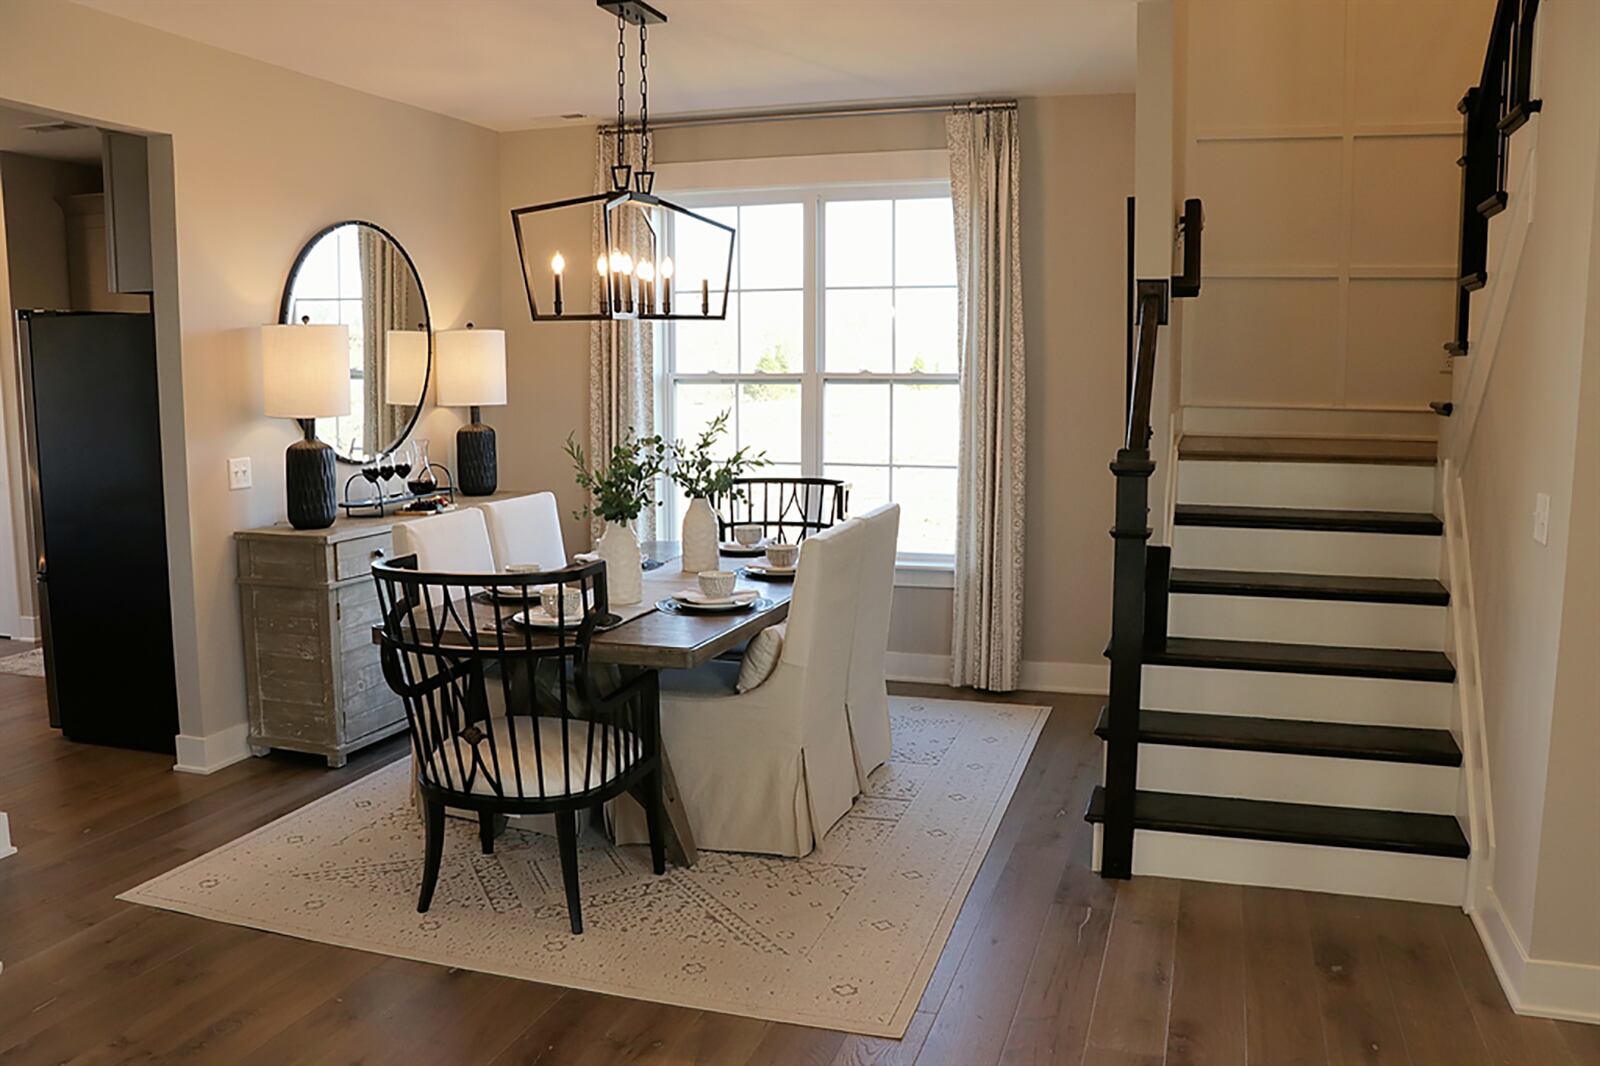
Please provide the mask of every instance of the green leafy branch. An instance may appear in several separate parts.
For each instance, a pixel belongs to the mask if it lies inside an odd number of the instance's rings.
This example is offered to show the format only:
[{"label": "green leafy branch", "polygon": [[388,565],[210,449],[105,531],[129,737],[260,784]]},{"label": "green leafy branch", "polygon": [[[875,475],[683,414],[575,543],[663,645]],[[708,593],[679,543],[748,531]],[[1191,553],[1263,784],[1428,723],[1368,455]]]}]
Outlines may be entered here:
[{"label": "green leafy branch", "polygon": [[671,477],[690,498],[737,498],[733,483],[748,471],[769,464],[764,452],[753,454],[748,447],[742,447],[720,462],[713,457],[712,450],[716,442],[727,430],[730,411],[724,411],[709,423],[692,445],[686,446],[679,440],[669,446],[672,460]]},{"label": "green leafy branch", "polygon": [[574,513],[580,520],[594,514],[609,522],[634,522],[643,510],[656,505],[656,484],[668,461],[671,452],[659,434],[636,439],[631,429],[624,439],[613,447],[608,464],[602,469],[592,469],[582,447],[577,444],[574,434],[569,433],[564,450],[573,464],[576,483],[589,492],[592,502]]}]

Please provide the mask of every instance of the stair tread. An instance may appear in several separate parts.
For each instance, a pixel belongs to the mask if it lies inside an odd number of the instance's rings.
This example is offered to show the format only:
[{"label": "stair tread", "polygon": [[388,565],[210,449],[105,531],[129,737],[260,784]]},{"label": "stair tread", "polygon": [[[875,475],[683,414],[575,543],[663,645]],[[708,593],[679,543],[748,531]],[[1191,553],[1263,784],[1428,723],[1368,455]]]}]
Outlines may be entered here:
[{"label": "stair tread", "polygon": [[1180,593],[1428,605],[1443,606],[1449,603],[1449,591],[1437,580],[1431,579],[1243,571],[1197,568],[1172,568],[1169,591]]},{"label": "stair tread", "polygon": [[[1153,744],[1445,766],[1460,766],[1461,752],[1449,730],[1155,710],[1145,709],[1139,713],[1140,742]],[[1095,733],[1105,739],[1107,712],[1104,708]]]},{"label": "stair tread", "polygon": [[1441,651],[1333,646],[1185,637],[1168,637],[1165,650],[1148,654],[1147,663],[1158,665],[1403,679],[1442,682],[1452,682],[1456,673],[1450,659]]},{"label": "stair tread", "polygon": [[[1460,858],[1468,856],[1470,847],[1454,816],[1171,793],[1139,790],[1135,799],[1135,826],[1139,829]],[[1104,787],[1095,787],[1085,818],[1092,823],[1104,822]]]},{"label": "stair tread", "polygon": [[1175,511],[1175,525],[1196,526],[1382,533],[1408,535],[1443,535],[1442,521],[1432,514],[1412,512],[1272,507],[1179,503]]},{"label": "stair tread", "polygon": [[1378,465],[1436,465],[1437,443],[1430,440],[1391,440],[1360,438],[1300,438],[1261,436],[1186,435],[1179,441],[1179,458],[1189,460],[1220,461],[1327,463],[1344,463]]}]

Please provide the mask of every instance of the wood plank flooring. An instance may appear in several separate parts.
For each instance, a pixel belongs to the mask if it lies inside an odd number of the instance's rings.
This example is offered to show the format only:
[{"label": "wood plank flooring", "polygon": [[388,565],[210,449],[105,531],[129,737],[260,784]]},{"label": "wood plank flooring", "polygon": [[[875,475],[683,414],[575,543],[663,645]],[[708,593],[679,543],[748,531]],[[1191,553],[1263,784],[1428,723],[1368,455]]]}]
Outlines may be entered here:
[{"label": "wood plank flooring", "polygon": [[[576,1066],[592,1063],[869,1066],[1159,1066],[1256,1063],[1577,1066],[1595,1061],[1600,1031],[1512,1015],[1467,918],[1453,909],[1148,878],[1108,883],[1089,871],[1090,834],[1080,815],[1100,768],[1096,698],[1019,693],[1014,700],[1055,707],[904,1041],[881,1040],[591,994],[331,947],[117,902],[116,893],[228,841],[404,755],[402,738],[360,754],[341,772],[288,754],[247,761],[206,778],[173,774],[167,758],[69,744],[47,729],[41,680],[0,675],[0,809],[10,813],[19,854],[0,863],[0,1063],[161,1064],[416,1063]],[[906,694],[953,696],[937,686],[895,686]]]}]

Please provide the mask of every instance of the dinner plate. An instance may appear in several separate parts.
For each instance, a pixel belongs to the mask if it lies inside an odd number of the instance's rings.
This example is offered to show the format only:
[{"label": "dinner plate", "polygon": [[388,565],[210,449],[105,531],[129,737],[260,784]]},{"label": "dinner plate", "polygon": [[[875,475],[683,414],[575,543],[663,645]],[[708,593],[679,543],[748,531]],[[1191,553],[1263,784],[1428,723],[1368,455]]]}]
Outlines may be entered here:
[{"label": "dinner plate", "polygon": [[797,572],[797,567],[783,568],[776,568],[755,564],[748,564],[739,571],[744,576],[760,580],[779,581],[793,581]]},{"label": "dinner plate", "polygon": [[758,597],[759,593],[753,589],[737,589],[729,596],[709,596],[697,589],[689,589],[674,593],[672,598],[678,601],[705,608],[741,605]]},{"label": "dinner plate", "polygon": [[766,549],[764,544],[759,544],[752,546],[746,546],[733,542],[724,542],[719,545],[720,554],[737,557],[754,557],[764,555]]},{"label": "dinner plate", "polygon": [[[562,627],[562,621],[547,615],[541,610],[536,609],[527,611],[520,611],[511,616],[511,621],[535,628],[557,629]],[[566,629],[576,629],[584,619],[582,613],[568,616],[564,623]]]},{"label": "dinner plate", "polygon": [[776,605],[773,600],[759,597],[753,599],[711,606],[701,606],[688,601],[681,601],[669,598],[658,601],[656,605],[657,609],[666,613],[705,614],[728,613],[751,610],[766,610]]}]

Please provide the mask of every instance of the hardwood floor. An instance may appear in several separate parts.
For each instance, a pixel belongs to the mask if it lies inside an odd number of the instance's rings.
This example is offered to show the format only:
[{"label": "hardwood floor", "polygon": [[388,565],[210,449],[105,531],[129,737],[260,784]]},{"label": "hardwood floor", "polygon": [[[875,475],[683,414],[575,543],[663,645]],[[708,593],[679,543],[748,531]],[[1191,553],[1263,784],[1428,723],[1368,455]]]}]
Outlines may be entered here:
[{"label": "hardwood floor", "polygon": [[[1080,815],[1100,768],[1096,697],[1016,695],[1055,708],[904,1041],[881,1040],[601,996],[331,947],[117,902],[116,893],[247,832],[403,755],[400,738],[356,756],[342,772],[284,754],[242,763],[206,778],[171,773],[168,758],[68,744],[47,729],[40,680],[0,675],[0,809],[10,813],[19,854],[0,863],[0,1063],[310,1063],[581,1064],[651,1063],[975,1066],[1053,1064],[1165,1066],[1254,1063],[1578,1066],[1600,1058],[1600,1030],[1511,1015],[1469,921],[1455,909],[1157,879],[1105,882],[1088,870],[1090,834]],[[934,686],[896,686],[906,694],[950,695]]]}]

